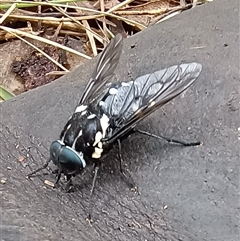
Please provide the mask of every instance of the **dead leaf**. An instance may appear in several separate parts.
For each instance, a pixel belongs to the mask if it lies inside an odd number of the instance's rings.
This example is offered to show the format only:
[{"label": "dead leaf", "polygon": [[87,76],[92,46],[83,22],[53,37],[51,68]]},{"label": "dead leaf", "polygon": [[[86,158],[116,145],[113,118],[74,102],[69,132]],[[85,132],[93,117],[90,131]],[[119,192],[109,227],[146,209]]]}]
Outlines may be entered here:
[{"label": "dead leaf", "polygon": [[189,1],[184,3],[187,3],[183,5],[180,4],[184,4],[179,0],[152,0],[147,2],[143,1],[143,3],[138,5],[132,6],[128,6],[122,9],[120,9],[114,12],[115,14],[125,18],[139,23],[147,27],[147,26],[152,25],[158,21],[160,16],[164,16],[175,11],[179,11],[188,9],[188,8],[192,7],[192,1],[196,4],[196,0],[192,0],[189,5]]}]

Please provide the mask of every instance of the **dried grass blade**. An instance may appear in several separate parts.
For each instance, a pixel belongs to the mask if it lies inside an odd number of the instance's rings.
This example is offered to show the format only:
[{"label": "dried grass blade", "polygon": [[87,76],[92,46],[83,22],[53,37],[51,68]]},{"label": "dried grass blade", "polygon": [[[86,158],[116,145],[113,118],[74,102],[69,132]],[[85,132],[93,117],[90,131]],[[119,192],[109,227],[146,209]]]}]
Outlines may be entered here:
[{"label": "dried grass blade", "polygon": [[83,20],[83,22],[82,20],[83,24],[86,28],[86,33],[89,39],[90,43],[93,53],[94,56],[97,56],[98,52],[97,53],[96,43],[95,43],[93,34],[89,31],[87,30],[90,29],[90,25],[89,25],[87,20]]},{"label": "dried grass blade", "polygon": [[15,34],[19,37],[18,35],[24,36],[33,39],[43,42],[47,44],[52,45],[59,48],[72,53],[87,59],[91,59],[91,57],[77,51],[68,47],[64,46],[60,44],[45,38],[28,33],[26,33],[22,31],[16,29],[12,29],[4,26],[0,26],[1,29],[6,31],[7,32],[11,32],[9,33]]},{"label": "dried grass blade", "polygon": [[0,24],[2,24],[5,20],[11,13],[16,7],[17,4],[15,3],[13,3],[10,7],[3,15],[0,19]]},{"label": "dried grass blade", "polygon": [[60,68],[65,71],[69,72],[69,70],[68,70],[63,66],[47,54],[43,51],[28,41],[14,33],[14,32],[9,31],[10,33],[14,35],[18,38],[26,43],[30,46],[37,50],[39,52],[55,64]]}]

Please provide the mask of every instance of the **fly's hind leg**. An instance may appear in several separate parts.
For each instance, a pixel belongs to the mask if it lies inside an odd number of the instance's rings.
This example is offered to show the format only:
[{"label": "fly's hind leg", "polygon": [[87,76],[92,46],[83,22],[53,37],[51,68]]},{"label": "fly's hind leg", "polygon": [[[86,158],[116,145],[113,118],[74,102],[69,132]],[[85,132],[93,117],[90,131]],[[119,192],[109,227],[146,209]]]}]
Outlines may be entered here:
[{"label": "fly's hind leg", "polygon": [[151,137],[158,139],[162,139],[170,143],[174,143],[179,144],[185,146],[195,146],[202,145],[203,143],[199,141],[197,142],[186,142],[174,139],[173,139],[166,137],[165,137],[161,135],[157,135],[144,131],[138,129],[134,129],[135,132]]},{"label": "fly's hind leg", "polygon": [[132,177],[128,170],[125,170],[127,171],[127,175],[124,169],[123,164],[123,160],[121,150],[122,150],[121,147],[121,142],[118,138],[117,142],[118,141],[119,156],[120,168],[120,172],[122,176],[127,183],[130,187],[133,192],[137,192],[137,187],[134,182]]},{"label": "fly's hind leg", "polygon": [[47,168],[51,160],[49,160],[51,159],[47,160],[47,162],[41,167],[35,170],[27,175],[27,178],[29,178],[33,176],[40,171]]}]

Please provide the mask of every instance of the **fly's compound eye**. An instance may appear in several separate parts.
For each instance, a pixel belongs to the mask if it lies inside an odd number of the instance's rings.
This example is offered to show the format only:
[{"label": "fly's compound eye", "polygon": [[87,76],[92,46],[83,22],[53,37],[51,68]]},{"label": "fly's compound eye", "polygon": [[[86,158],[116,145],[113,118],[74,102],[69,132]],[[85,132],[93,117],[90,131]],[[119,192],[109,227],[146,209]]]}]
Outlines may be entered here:
[{"label": "fly's compound eye", "polygon": [[64,167],[70,171],[73,171],[77,169],[80,171],[81,170],[86,167],[86,163],[81,152],[79,153],[78,153],[74,150],[71,148],[67,146],[63,146],[60,153],[59,154],[59,161]]},{"label": "fly's compound eye", "polygon": [[52,142],[52,143],[50,147],[50,159],[55,163],[53,164],[58,165],[59,160],[59,156],[61,152],[61,150],[63,147],[63,146],[59,141],[56,141]]},{"label": "fly's compound eye", "polygon": [[50,147],[50,157],[54,164],[64,170],[69,174],[79,172],[86,166],[86,162],[85,161],[82,153],[81,152],[79,153],[77,152],[73,149],[67,146],[62,142],[60,140],[52,142],[52,143]]}]

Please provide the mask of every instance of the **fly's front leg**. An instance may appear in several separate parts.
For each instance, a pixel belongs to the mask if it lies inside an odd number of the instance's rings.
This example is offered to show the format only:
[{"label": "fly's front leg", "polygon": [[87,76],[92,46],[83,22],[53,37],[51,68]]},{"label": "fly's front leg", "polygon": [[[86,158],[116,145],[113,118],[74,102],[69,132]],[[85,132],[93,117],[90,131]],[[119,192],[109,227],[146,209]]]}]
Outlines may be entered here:
[{"label": "fly's front leg", "polygon": [[158,139],[162,139],[170,143],[174,143],[179,144],[185,146],[195,146],[202,145],[203,143],[199,141],[197,142],[186,142],[174,139],[173,139],[166,137],[165,137],[161,135],[157,135],[144,131],[138,129],[134,129],[135,132],[151,137]]},{"label": "fly's front leg", "polygon": [[[74,190],[73,191],[72,175],[65,175],[66,181],[66,183],[64,187],[63,186],[63,190],[67,193],[73,192]],[[56,176],[57,179],[54,185],[54,187],[57,187],[55,188],[59,187],[59,183],[61,176],[63,173],[58,169],[57,169],[52,172],[57,175]]]},{"label": "fly's front leg", "polygon": [[51,173],[56,174],[56,180],[54,184],[54,188],[58,188],[59,186],[59,182],[62,174],[59,169],[57,169],[55,170]]},{"label": "fly's front leg", "polygon": [[47,159],[47,162],[41,167],[35,170],[29,174],[28,173],[27,178],[29,178],[36,174],[38,172],[42,170],[47,168],[51,160],[50,158],[48,161]]},{"label": "fly's front leg", "polygon": [[132,191],[136,192],[137,190],[137,188],[129,172],[128,173],[128,177],[126,174],[123,167],[123,160],[121,152],[121,143],[119,139],[117,140],[118,142],[119,154],[120,168],[120,172],[122,176],[130,187]]}]

